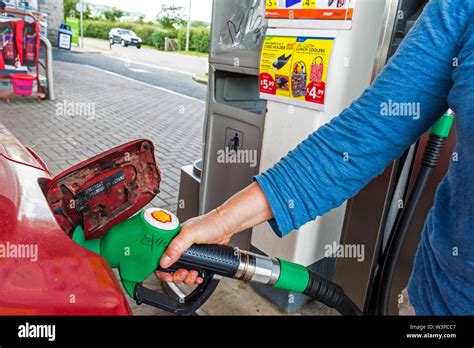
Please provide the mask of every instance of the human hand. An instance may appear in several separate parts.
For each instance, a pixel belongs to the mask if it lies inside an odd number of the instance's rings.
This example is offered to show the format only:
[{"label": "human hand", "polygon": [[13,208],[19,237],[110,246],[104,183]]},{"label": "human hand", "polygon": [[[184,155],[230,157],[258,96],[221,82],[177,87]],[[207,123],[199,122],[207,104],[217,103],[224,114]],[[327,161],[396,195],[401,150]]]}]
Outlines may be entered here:
[{"label": "human hand", "polygon": [[[182,254],[194,244],[228,244],[235,230],[226,223],[220,214],[219,208],[207,214],[190,220],[183,225],[181,231],[178,235],[170,244],[160,260],[160,266],[164,269],[168,268],[178,261]],[[180,269],[174,273],[170,273],[159,271],[154,272],[160,280],[167,282],[184,283],[188,285],[196,284],[200,284],[204,281],[195,270]]]}]

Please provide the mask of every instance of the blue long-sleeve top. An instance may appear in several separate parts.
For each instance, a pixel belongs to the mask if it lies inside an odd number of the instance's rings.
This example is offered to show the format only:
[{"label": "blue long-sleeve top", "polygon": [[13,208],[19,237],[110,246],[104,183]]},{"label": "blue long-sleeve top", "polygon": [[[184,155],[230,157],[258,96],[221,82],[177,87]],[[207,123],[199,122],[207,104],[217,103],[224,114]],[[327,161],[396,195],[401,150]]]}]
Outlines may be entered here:
[{"label": "blue long-sleeve top", "polygon": [[[422,16],[402,44],[398,51],[370,88],[337,118],[314,133],[273,167],[256,178],[271,206],[275,219],[270,222],[276,233],[281,237],[335,208],[354,195],[380,173],[433,125],[449,107],[457,114],[456,132],[457,136],[456,161],[451,162],[448,174],[438,188],[433,208],[430,212],[425,225],[408,288],[410,300],[418,315],[474,315],[474,56],[474,0],[430,0]],[[420,105],[419,116],[391,116],[384,111],[384,106],[398,103]]]}]

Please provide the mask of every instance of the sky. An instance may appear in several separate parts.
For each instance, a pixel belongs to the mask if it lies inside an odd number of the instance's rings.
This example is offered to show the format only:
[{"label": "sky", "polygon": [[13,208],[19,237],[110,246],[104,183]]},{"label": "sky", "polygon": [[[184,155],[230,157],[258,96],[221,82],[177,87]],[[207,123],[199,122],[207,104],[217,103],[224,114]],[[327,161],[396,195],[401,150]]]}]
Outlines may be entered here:
[{"label": "sky", "polygon": [[[162,4],[181,6],[187,9],[188,8],[189,0],[86,0],[86,2],[104,5],[113,6],[126,11],[143,13],[147,19],[155,19],[161,8]],[[191,20],[197,20],[211,22],[212,6],[212,0],[191,0],[192,4],[191,9],[192,9]]]}]

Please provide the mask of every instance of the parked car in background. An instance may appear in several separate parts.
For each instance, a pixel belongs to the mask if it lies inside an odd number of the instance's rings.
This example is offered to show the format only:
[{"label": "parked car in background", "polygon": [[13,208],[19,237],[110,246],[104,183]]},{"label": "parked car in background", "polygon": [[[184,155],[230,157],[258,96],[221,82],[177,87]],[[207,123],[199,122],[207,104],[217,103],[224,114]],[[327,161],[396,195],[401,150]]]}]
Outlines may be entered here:
[{"label": "parked car in background", "polygon": [[135,46],[140,50],[142,43],[142,39],[135,34],[132,30],[126,29],[117,28],[113,28],[109,33],[109,41],[111,45],[119,43],[124,47]]}]

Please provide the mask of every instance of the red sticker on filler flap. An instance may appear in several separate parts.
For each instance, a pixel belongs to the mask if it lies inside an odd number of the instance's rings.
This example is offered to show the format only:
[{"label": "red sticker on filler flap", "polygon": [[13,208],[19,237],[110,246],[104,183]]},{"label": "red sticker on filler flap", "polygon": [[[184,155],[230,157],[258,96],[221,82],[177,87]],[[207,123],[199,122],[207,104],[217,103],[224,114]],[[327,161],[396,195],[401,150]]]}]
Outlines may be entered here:
[{"label": "red sticker on filler flap", "polygon": [[266,73],[262,73],[261,75],[260,73],[260,92],[263,93],[272,95],[276,95],[277,87],[274,79],[270,74]]},{"label": "red sticker on filler flap", "polygon": [[325,94],[326,86],[325,82],[311,82],[306,89],[305,101],[310,102],[320,104],[324,104],[325,102]]},{"label": "red sticker on filler flap", "polygon": [[165,212],[161,210],[154,211],[151,215],[155,220],[161,223],[172,223],[172,216]]}]

